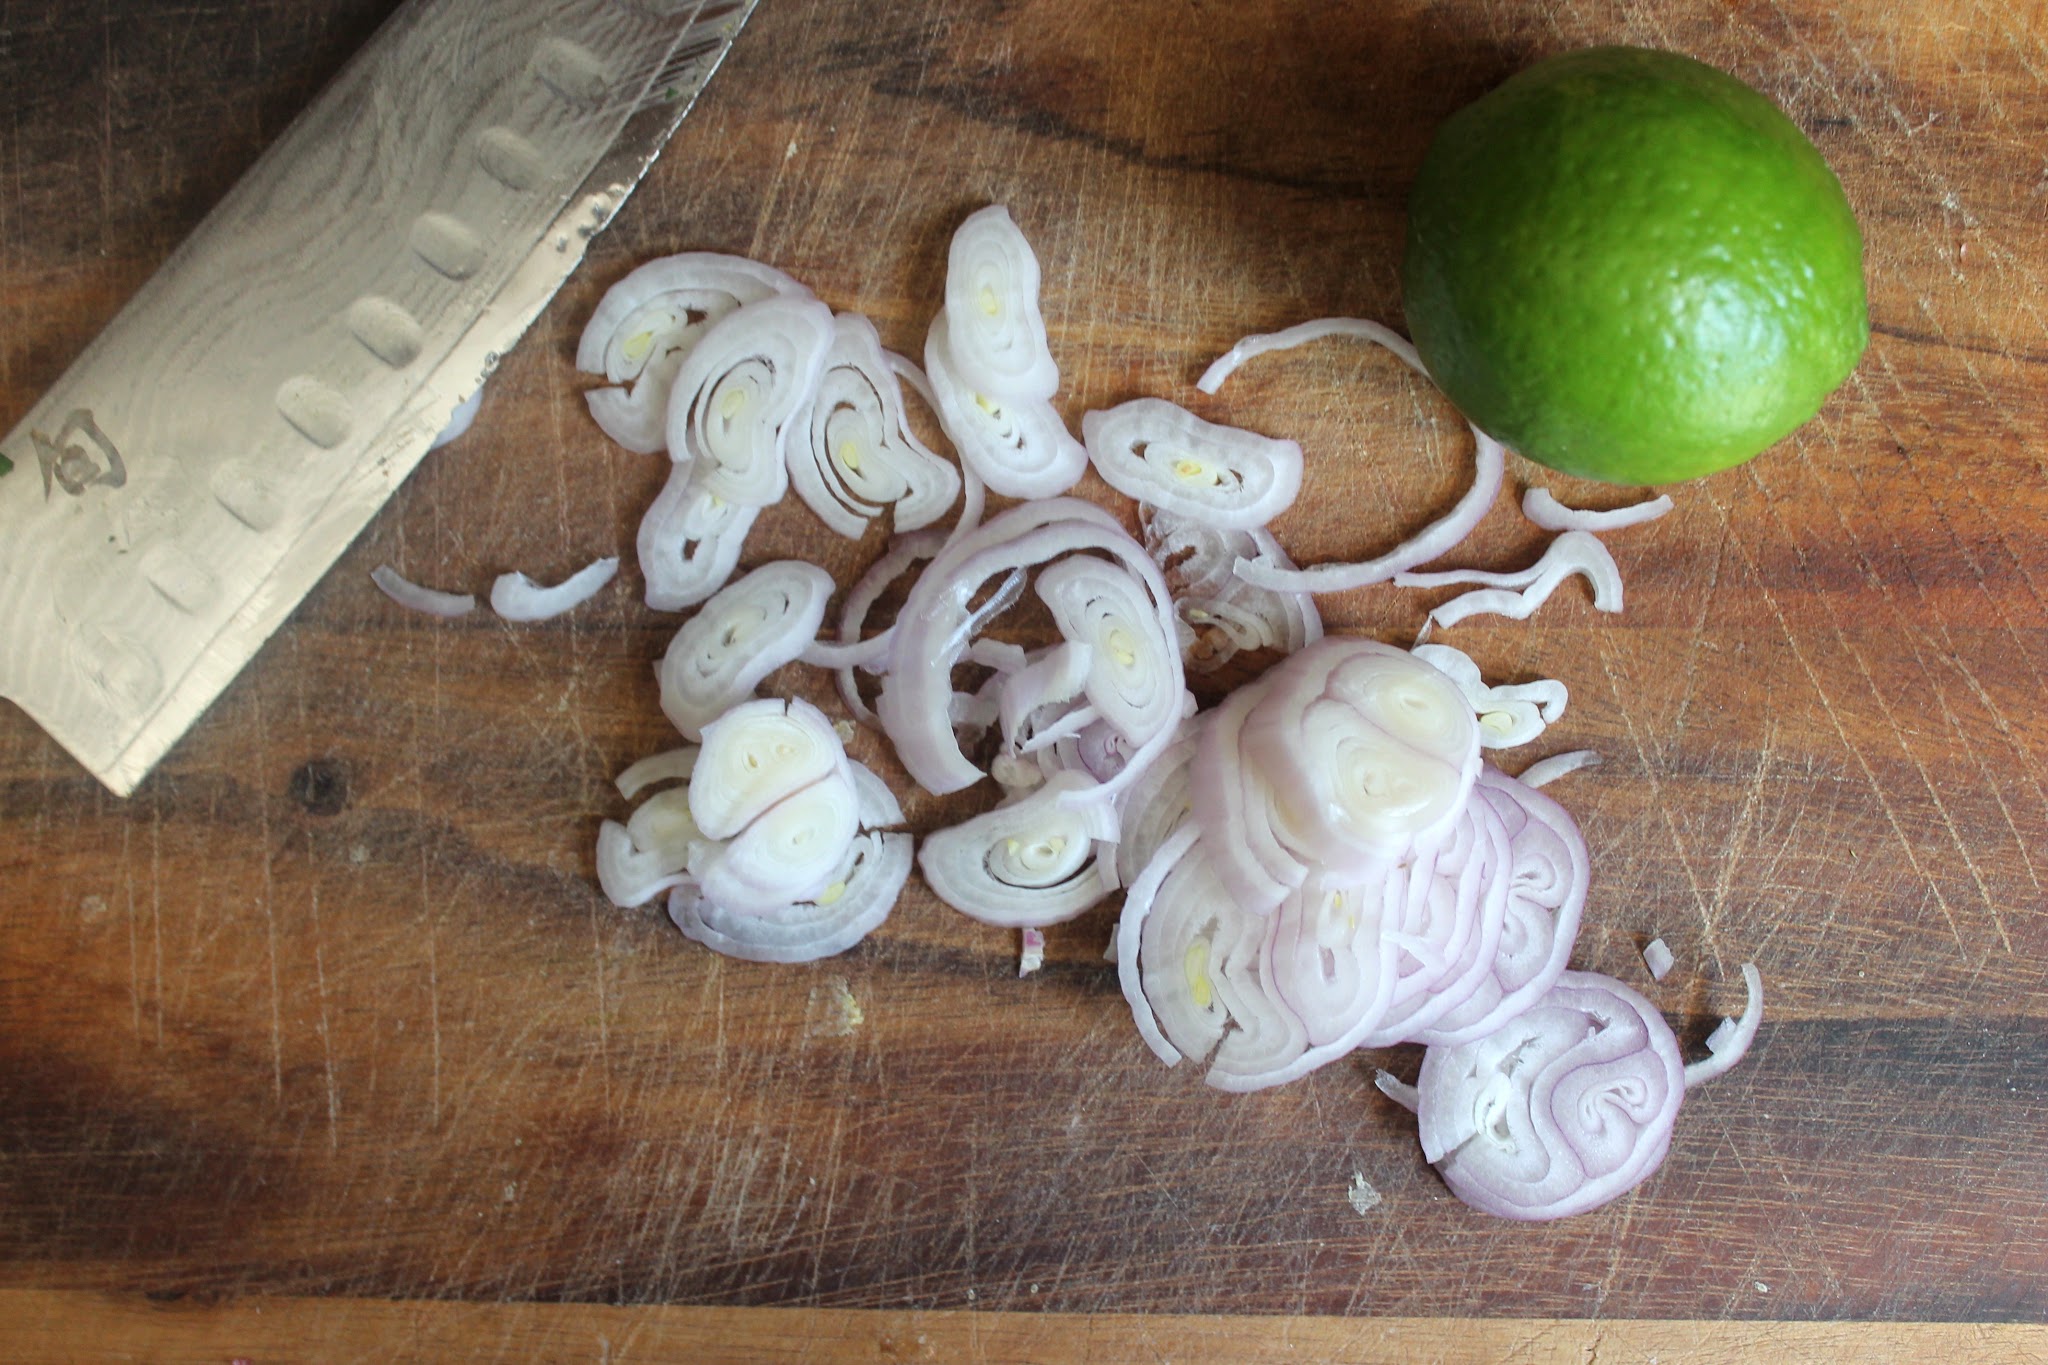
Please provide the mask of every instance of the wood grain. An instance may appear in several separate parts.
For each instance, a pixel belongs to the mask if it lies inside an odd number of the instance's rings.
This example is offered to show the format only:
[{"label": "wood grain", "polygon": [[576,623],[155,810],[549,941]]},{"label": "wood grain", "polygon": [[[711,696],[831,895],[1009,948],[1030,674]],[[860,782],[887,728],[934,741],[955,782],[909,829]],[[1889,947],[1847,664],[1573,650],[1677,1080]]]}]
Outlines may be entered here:
[{"label": "wood grain", "polygon": [[[2039,1320],[2048,1265],[2047,974],[2048,671],[2048,418],[2038,397],[2048,256],[2048,17],[2036,6],[1778,3],[1129,3],[769,0],[645,187],[494,381],[474,435],[433,457],[133,801],[110,799],[19,714],[0,715],[0,1285],[30,1291],[1106,1312],[1689,1319]],[[1630,595],[1618,619],[1567,593],[1531,622],[1459,628],[1488,672],[1566,680],[1572,711],[1541,748],[1598,747],[1608,762],[1556,789],[1588,831],[1596,880],[1576,963],[1640,981],[1639,944],[1661,933],[1681,965],[1654,997],[1695,1045],[1752,958],[1767,978],[1771,1016],[1748,1063],[1688,1102],[1664,1172],[1609,1210],[1544,1227],[1471,1215],[1421,1165],[1410,1122],[1370,1088],[1372,1065],[1413,1072],[1415,1050],[1359,1058],[1263,1096],[1221,1097],[1150,1060],[1099,957],[1109,909],[1053,933],[1048,971],[1015,981],[1012,940],[940,908],[915,880],[885,929],[840,960],[786,970],[719,960],[596,895],[590,849],[617,768],[667,742],[648,670],[675,624],[636,605],[629,575],[580,613],[540,627],[406,617],[368,583],[379,561],[438,586],[479,588],[508,566],[547,579],[624,545],[665,471],[608,446],[584,416],[572,361],[578,326],[603,288],[648,254],[691,246],[744,252],[788,269],[913,352],[938,301],[946,237],[967,208],[1006,201],[1039,248],[1067,416],[1144,393],[1190,400],[1193,375],[1238,334],[1328,312],[1400,320],[1396,273],[1405,189],[1434,128],[1455,108],[1541,54],[1604,40],[1675,46],[1737,73],[1780,101],[1834,163],[1866,228],[1875,338],[1859,373],[1810,426],[1750,466],[1680,489],[1674,516],[1613,539]],[[363,2],[169,9],[113,1],[1,12],[0,417],[16,418],[389,5]],[[1450,502],[1468,457],[1460,424],[1385,359],[1334,345],[1254,366],[1200,411],[1302,441],[1309,492],[1275,529],[1301,560],[1368,552]],[[743,562],[806,555],[846,577],[880,548],[826,540],[798,507],[763,516]],[[1333,628],[1405,638],[1431,599],[1371,590],[1325,603]],[[1462,557],[1494,567],[1525,563],[1540,542],[1505,499]],[[820,677],[790,668],[769,689],[828,702]],[[987,798],[911,801],[926,828]],[[1362,1175],[1384,1200],[1361,1216],[1345,1192]],[[872,737],[855,754],[903,783]]]}]

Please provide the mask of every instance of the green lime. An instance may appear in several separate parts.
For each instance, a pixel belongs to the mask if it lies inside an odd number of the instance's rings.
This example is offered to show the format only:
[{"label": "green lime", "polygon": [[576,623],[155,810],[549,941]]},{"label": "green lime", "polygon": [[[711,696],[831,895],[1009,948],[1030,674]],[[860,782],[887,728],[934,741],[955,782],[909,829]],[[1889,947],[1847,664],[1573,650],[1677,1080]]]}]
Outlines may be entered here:
[{"label": "green lime", "polygon": [[1635,485],[1683,480],[1744,462],[1809,419],[1857,363],[1869,336],[1858,227],[1838,181],[1805,135],[1767,97],[1718,70],[1674,53],[1608,46],[1563,54],[1526,70],[1451,117],[1429,149],[1411,197],[1403,286],[1410,332],[1432,376],[1469,419],[1523,455],[1571,474]]}]

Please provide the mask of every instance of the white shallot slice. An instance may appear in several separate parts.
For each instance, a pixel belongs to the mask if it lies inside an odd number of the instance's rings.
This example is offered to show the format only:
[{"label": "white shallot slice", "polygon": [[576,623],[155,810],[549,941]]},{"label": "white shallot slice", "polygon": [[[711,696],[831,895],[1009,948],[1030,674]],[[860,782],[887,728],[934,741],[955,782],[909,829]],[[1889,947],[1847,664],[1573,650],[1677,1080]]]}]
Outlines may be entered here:
[{"label": "white shallot slice", "polygon": [[597,424],[617,443],[637,453],[652,454],[665,449],[667,411],[677,371],[706,328],[744,304],[782,293],[802,297],[810,292],[780,271],[742,258],[707,252],[690,252],[649,261],[610,287],[587,323],[579,343],[577,366],[584,372],[603,375],[613,386],[586,391],[585,400]]},{"label": "white shallot slice", "polygon": [[1273,912],[1266,950],[1277,995],[1303,1024],[1314,1065],[1351,1051],[1378,1027],[1393,1004],[1397,973],[1396,948],[1381,927],[1388,900],[1398,900],[1399,883],[1393,879],[1354,883],[1313,874]]},{"label": "white shallot slice", "polygon": [[1653,980],[1661,983],[1669,975],[1675,964],[1675,958],[1670,948],[1660,936],[1652,939],[1643,947],[1642,954],[1645,964]]},{"label": "white shallot slice", "polygon": [[1487,686],[1475,662],[1461,651],[1446,645],[1425,643],[1415,646],[1411,652],[1449,676],[1472,705],[1478,718],[1481,746],[1491,749],[1512,747],[1529,742],[1562,717],[1569,699],[1564,683],[1548,679],[1526,684]]},{"label": "white shallot slice", "polygon": [[731,502],[758,507],[776,503],[787,489],[786,449],[791,421],[812,398],[834,336],[833,313],[816,299],[782,295],[741,307],[706,330],[679,369],[667,415],[668,449],[676,462],[695,462],[704,488]]},{"label": "white shallot slice", "polygon": [[[1504,476],[1505,452],[1499,443],[1472,424],[1476,445],[1474,482],[1447,514],[1382,555],[1352,564],[1333,563],[1289,570],[1268,559],[1240,560],[1235,571],[1248,582],[1275,591],[1342,592],[1386,581],[1399,573],[1444,554],[1471,534],[1497,496]],[[1257,355],[1290,348],[1330,336],[1350,336],[1384,346],[1427,380],[1427,372],[1411,343],[1382,325],[1365,319],[1329,318],[1302,323],[1275,333],[1246,337],[1210,366],[1198,382],[1199,390],[1214,394],[1241,363]]]},{"label": "white shallot slice", "polygon": [[663,711],[686,739],[698,739],[705,727],[750,695],[767,674],[801,656],[821,625],[834,582],[830,574],[813,564],[789,560],[768,563],[721,588],[676,633],[656,669]]},{"label": "white shallot slice", "polygon": [[503,619],[516,622],[534,622],[547,620],[563,614],[595,596],[616,574],[620,561],[615,555],[598,559],[559,584],[549,587],[536,584],[522,572],[514,571],[498,576],[489,595],[492,608]]},{"label": "white shallot slice", "polygon": [[855,837],[827,886],[808,902],[796,903],[767,914],[735,913],[712,904],[693,883],[682,883],[669,893],[669,915],[686,936],[726,956],[755,962],[802,963],[829,957],[853,947],[888,918],[913,867],[913,839],[909,834],[866,832]]},{"label": "white shallot slice", "polygon": [[615,783],[622,797],[630,801],[651,786],[666,782],[686,782],[694,769],[699,749],[693,744],[651,755],[635,762],[616,776]]},{"label": "white shallot slice", "polygon": [[689,789],[691,812],[705,835],[718,840],[734,837],[769,808],[848,765],[842,743],[827,717],[806,701],[770,698],[741,704],[703,727],[702,747]]},{"label": "white shallot slice", "polygon": [[641,805],[625,824],[606,820],[600,828],[596,853],[596,868],[603,893],[619,908],[630,910],[687,879],[686,867],[707,842],[690,814],[687,789],[677,787],[658,792]]},{"label": "white shallot slice", "polygon": [[1277,907],[1307,877],[1308,866],[1281,845],[1274,829],[1273,793],[1264,772],[1244,759],[1242,739],[1246,718],[1273,688],[1277,669],[1230,693],[1208,717],[1198,736],[1189,769],[1188,786],[1191,819],[1204,834],[1211,873],[1239,906],[1249,913],[1263,916]]},{"label": "white shallot slice", "polygon": [[1711,1056],[1686,1065],[1684,1069],[1684,1085],[1688,1089],[1725,1073],[1746,1055],[1760,1027],[1763,1007],[1763,994],[1760,974],[1754,964],[1745,963],[1740,967],[1747,989],[1747,1001],[1742,1014],[1736,1019],[1723,1019],[1709,1035],[1705,1042]]},{"label": "white shallot slice", "polygon": [[982,393],[1009,399],[1048,399],[1058,390],[1059,372],[1051,354],[1039,305],[1041,274],[1037,257],[1005,207],[993,204],[970,215],[955,232],[950,245],[945,290],[945,311],[954,320],[948,354],[952,367],[967,385]]},{"label": "white shallot slice", "polygon": [[1302,450],[1297,443],[1212,423],[1164,399],[1139,398],[1110,409],[1086,412],[1081,419],[1084,443],[1100,475],[1113,487],[1140,502],[1223,529],[1244,531],[1263,526],[1291,506],[1302,483]]},{"label": "white shallot slice", "polygon": [[[1157,1057],[1169,1067],[1179,1064],[1184,1056],[1162,1030],[1143,981],[1140,963],[1142,934],[1162,885],[1196,846],[1200,836],[1198,828],[1191,823],[1181,825],[1146,862],[1140,875],[1131,882],[1121,909],[1117,929],[1105,956],[1117,966],[1120,987],[1142,1038]],[[1196,1053],[1203,1055],[1221,1033],[1221,1021],[1218,1017],[1213,1039],[1205,1029],[1200,1035],[1210,1040],[1198,1044]],[[1213,997],[1196,1008],[1207,1011],[1213,1004]]]},{"label": "white shallot slice", "polygon": [[403,607],[433,616],[450,619],[466,614],[475,608],[476,600],[472,595],[450,593],[423,587],[409,581],[388,565],[378,565],[371,573],[372,580],[387,596]]},{"label": "white shallot slice", "polygon": [[1116,869],[1120,882],[1129,887],[1138,877],[1156,854],[1192,816],[1190,773],[1199,734],[1208,721],[1206,714],[1184,724],[1179,735],[1158,761],[1116,799],[1120,835],[1116,850]]},{"label": "white shallot slice", "polygon": [[1042,926],[1072,920],[1108,894],[1097,864],[1118,834],[1114,810],[1107,800],[1068,806],[1059,800],[1063,794],[1095,783],[1084,773],[1060,773],[1037,788],[979,816],[924,838],[918,853],[918,864],[935,895],[952,907],[981,922],[1004,927]]},{"label": "white shallot slice", "polygon": [[1078,555],[1048,565],[1039,574],[1033,588],[1048,607],[1064,640],[1090,646],[1084,693],[1101,718],[1134,744],[1141,744],[1177,721],[1184,697],[1177,642],[1152,593],[1127,568],[1090,556]]},{"label": "white shallot slice", "polygon": [[1540,788],[1570,773],[1599,765],[1603,760],[1596,750],[1573,750],[1550,756],[1530,764],[1521,774],[1519,780],[1528,787]]},{"label": "white shallot slice", "polygon": [[893,524],[900,532],[928,526],[946,514],[960,495],[960,478],[956,469],[924,446],[907,423],[899,380],[870,320],[843,312],[834,318],[834,337],[811,401],[792,420],[787,456],[790,483],[801,500],[834,531],[856,540],[884,507],[893,507]]},{"label": "white shallot slice", "polygon": [[1365,638],[1328,637],[1294,655],[1268,674],[1273,690],[1247,714],[1243,735],[1244,758],[1270,786],[1289,850],[1342,871],[1359,872],[1456,820],[1480,768],[1478,728],[1473,712],[1452,682],[1436,669],[1404,651]]},{"label": "white shallot slice", "polygon": [[951,368],[948,314],[943,309],[932,321],[926,342],[925,367],[942,427],[954,445],[964,468],[972,470],[994,493],[1017,498],[1052,498],[1070,489],[1088,469],[1088,450],[1072,437],[1056,409],[1044,398],[1008,396],[979,390]]},{"label": "white shallot slice", "polygon": [[[736,834],[691,862],[689,869],[709,903],[733,913],[771,913],[782,906],[809,900],[826,892],[859,831],[860,794],[850,765],[842,755],[837,765],[817,780],[785,796],[746,822]],[[711,774],[701,765],[690,790],[703,788]],[[706,755],[710,756],[714,745],[707,732]]]},{"label": "white shallot slice", "polygon": [[1523,494],[1522,507],[1525,518],[1542,529],[1560,532],[1574,530],[1589,532],[1611,531],[1646,523],[1659,518],[1671,511],[1674,505],[1670,495],[1664,495],[1622,508],[1605,511],[1593,511],[1568,507],[1559,502],[1547,489],[1532,486]]},{"label": "white shallot slice", "polygon": [[1472,583],[1489,584],[1449,600],[1430,611],[1424,631],[1434,626],[1451,627],[1475,615],[1492,614],[1519,620],[1528,619],[1570,576],[1583,576],[1592,588],[1595,609],[1614,614],[1623,610],[1623,586],[1619,568],[1602,542],[1587,531],[1566,531],[1556,536],[1536,563],[1523,570],[1500,573],[1472,570],[1401,574],[1395,580],[1398,587],[1433,587]]},{"label": "white shallot slice", "polygon": [[635,546],[646,587],[645,603],[654,610],[677,611],[699,604],[717,592],[735,570],[745,539],[761,509],[734,504],[703,486],[688,463],[673,466],[668,481],[641,521]]},{"label": "white shallot slice", "polygon": [[1685,1088],[1677,1043],[1664,1019],[1646,999],[1619,982],[1597,974],[1566,971],[1544,997],[1491,1035],[1456,1047],[1427,1049],[1418,1081],[1418,1125],[1424,1153],[1457,1197],[1481,1211],[1521,1220],[1547,1220],[1589,1210],[1617,1198],[1653,1173],[1664,1159]]}]

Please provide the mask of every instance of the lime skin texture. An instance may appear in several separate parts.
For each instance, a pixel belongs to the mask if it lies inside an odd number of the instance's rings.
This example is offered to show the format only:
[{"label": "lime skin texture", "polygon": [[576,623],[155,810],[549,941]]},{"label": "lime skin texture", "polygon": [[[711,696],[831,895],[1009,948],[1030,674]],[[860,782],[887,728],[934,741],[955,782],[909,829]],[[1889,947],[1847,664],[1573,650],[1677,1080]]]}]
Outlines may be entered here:
[{"label": "lime skin texture", "polygon": [[1677,53],[1604,46],[1562,54],[1523,71],[1450,118],[1429,148],[1412,193],[1402,279],[1408,326],[1430,374],[1470,420],[1520,454],[1567,473],[1615,483],[1650,484],[1690,479],[1744,462],[1809,420],[1854,368],[1869,338],[1860,231],[1839,182],[1806,135],[1767,98],[1735,78]]}]

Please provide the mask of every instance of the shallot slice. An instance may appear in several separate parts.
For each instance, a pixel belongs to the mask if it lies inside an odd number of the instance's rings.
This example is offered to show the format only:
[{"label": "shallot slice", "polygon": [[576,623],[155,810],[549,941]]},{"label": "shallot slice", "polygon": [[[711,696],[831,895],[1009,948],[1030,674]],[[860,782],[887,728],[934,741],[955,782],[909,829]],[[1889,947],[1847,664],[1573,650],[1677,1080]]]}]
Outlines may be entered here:
[{"label": "shallot slice", "polygon": [[1474,1040],[1496,1030],[1542,997],[1566,968],[1576,938],[1590,880],[1590,857],[1576,824],[1563,808],[1532,788],[1489,767],[1481,770],[1473,800],[1490,803],[1507,833],[1510,851],[1504,923],[1488,972],[1466,1001],[1443,1013],[1429,1028],[1417,1031],[1415,1040],[1431,1045],[1453,1045]]},{"label": "shallot slice", "polygon": [[613,904],[623,909],[634,908],[687,879],[685,868],[706,842],[690,813],[687,789],[673,788],[657,793],[642,804],[625,824],[606,820],[599,829],[596,852],[596,867],[602,891]]},{"label": "shallot slice", "polygon": [[1563,716],[1569,698],[1564,683],[1549,679],[1527,684],[1487,686],[1476,664],[1460,650],[1439,644],[1418,644],[1410,652],[1439,669],[1457,685],[1478,716],[1480,743],[1490,749],[1513,747],[1531,741]]},{"label": "shallot slice", "polygon": [[1558,532],[1575,530],[1589,532],[1611,531],[1646,523],[1659,518],[1671,511],[1674,505],[1670,495],[1663,495],[1626,507],[1605,511],[1593,511],[1568,507],[1559,502],[1546,488],[1532,487],[1525,492],[1522,502],[1524,517],[1540,528]]},{"label": "shallot slice", "polygon": [[503,619],[516,622],[534,622],[548,620],[563,614],[595,596],[616,574],[620,561],[615,555],[598,559],[559,584],[551,587],[538,585],[522,572],[513,571],[499,576],[494,582],[490,596],[491,608]]},{"label": "shallot slice", "polygon": [[699,604],[717,592],[735,570],[745,539],[761,509],[732,503],[704,487],[689,464],[678,464],[641,522],[637,539],[638,561],[646,584],[645,603],[654,610],[677,611]]},{"label": "shallot slice", "polygon": [[[1285,569],[1269,559],[1240,560],[1235,571],[1249,583],[1272,590],[1320,593],[1348,591],[1393,579],[1396,574],[1442,555],[1464,539],[1476,527],[1497,496],[1503,479],[1505,451],[1496,440],[1472,425],[1476,445],[1474,482],[1449,512],[1388,552],[1362,562],[1324,564],[1302,569]],[[1382,345],[1426,379],[1427,373],[1412,345],[1383,325],[1363,319],[1333,318],[1310,321],[1275,333],[1246,337],[1210,366],[1198,382],[1199,390],[1214,394],[1241,363],[1257,355],[1290,348],[1330,336],[1349,336]]]},{"label": "shallot slice", "polygon": [[926,837],[918,852],[918,864],[934,894],[950,906],[981,922],[1004,927],[1043,926],[1070,920],[1100,901],[1108,893],[1096,864],[1117,834],[1116,818],[1108,802],[1064,805],[1061,794],[1095,783],[1083,773],[1061,773],[1034,790],[984,814]]},{"label": "shallot slice", "polygon": [[1182,643],[1186,668],[1196,672],[1215,671],[1244,650],[1270,650],[1289,655],[1323,637],[1322,622],[1312,596],[1304,593],[1275,592],[1253,586],[1235,575],[1233,566],[1239,559],[1262,556],[1289,570],[1295,566],[1266,530],[1228,531],[1166,511],[1140,505],[1146,549],[1163,571],[1184,629]]},{"label": "shallot slice", "polygon": [[[708,902],[733,913],[773,913],[781,906],[810,900],[826,892],[859,830],[859,790],[843,753],[833,769],[754,815],[736,834],[692,861],[689,868]],[[707,785],[707,768],[701,767],[690,788],[694,793]],[[712,755],[716,725],[707,732],[706,756]]]},{"label": "shallot slice", "polygon": [[666,782],[687,781],[694,769],[699,751],[695,744],[651,755],[635,762],[616,776],[615,785],[624,799],[632,800],[649,787]]},{"label": "shallot slice", "polygon": [[1050,352],[1039,303],[1041,276],[1037,257],[1005,207],[993,204],[970,215],[956,231],[950,243],[944,309],[953,322],[947,351],[952,366],[966,384],[978,392],[1009,399],[1048,399],[1058,390],[1059,372]]},{"label": "shallot slice", "polygon": [[[914,563],[934,557],[945,543],[946,537],[937,531],[925,530],[895,537],[883,555],[860,576],[848,590],[843,603],[839,633],[841,646],[852,647],[859,643],[867,615],[889,585]],[[860,696],[853,666],[841,666],[835,678],[842,700],[856,720],[879,727],[879,718]]]},{"label": "shallot slice", "polygon": [[472,595],[450,593],[423,587],[406,579],[388,565],[378,565],[371,573],[372,580],[387,596],[403,607],[433,616],[450,619],[466,614],[475,608],[476,600]]},{"label": "shallot slice", "polygon": [[792,420],[787,455],[790,483],[802,501],[823,521],[840,535],[857,540],[884,507],[893,508],[893,525],[901,532],[924,527],[944,516],[958,498],[961,486],[959,472],[924,446],[907,423],[898,375],[870,320],[844,312],[834,317],[834,336],[812,399]]},{"label": "shallot slice", "polygon": [[1677,1044],[1668,1025],[1649,1002],[1621,983],[1595,974],[1567,971],[1542,999],[1483,1039],[1450,1048],[1428,1048],[1419,1079],[1418,1121],[1424,1154],[1459,1199],[1485,1212],[1519,1220],[1549,1220],[1596,1208],[1620,1196],[1655,1172],[1666,1154],[1686,1084]]},{"label": "shallot slice", "polygon": [[1725,1073],[1746,1055],[1760,1027],[1763,1007],[1763,994],[1760,974],[1754,964],[1746,963],[1740,968],[1748,991],[1745,1007],[1739,1018],[1722,1020],[1705,1042],[1711,1056],[1686,1065],[1683,1072],[1684,1085],[1688,1089]]},{"label": "shallot slice", "polygon": [[1599,765],[1603,760],[1596,750],[1573,750],[1550,756],[1530,764],[1522,773],[1519,780],[1529,788],[1539,788],[1573,772]]},{"label": "shallot slice", "polygon": [[827,717],[806,701],[770,698],[741,704],[703,727],[703,743],[689,789],[691,811],[699,826],[709,838],[724,839],[734,836],[772,806],[847,766],[843,746]]},{"label": "shallot slice", "polygon": [[675,378],[686,356],[707,327],[743,305],[781,293],[805,298],[810,292],[781,271],[740,257],[694,251],[653,260],[632,271],[608,290],[586,325],[578,346],[577,365],[584,372],[603,375],[613,386],[586,391],[585,399],[595,421],[615,442],[636,453],[654,454],[666,446],[666,415]]},{"label": "shallot slice", "polygon": [[799,657],[816,635],[835,585],[830,574],[813,564],[787,560],[768,563],[722,588],[676,633],[656,669],[663,712],[687,739],[699,739],[705,726],[751,695],[757,684],[771,672]]},{"label": "shallot slice", "polygon": [[1661,983],[1669,974],[1675,964],[1675,958],[1670,948],[1660,936],[1650,940],[1643,948],[1642,955],[1645,965],[1653,980]]},{"label": "shallot slice", "polygon": [[1491,614],[1522,620],[1533,614],[1565,580],[1574,575],[1584,576],[1592,588],[1595,609],[1613,614],[1623,610],[1623,586],[1618,566],[1599,539],[1586,531],[1566,531],[1555,537],[1538,561],[1527,569],[1502,573],[1471,570],[1400,574],[1395,580],[1397,587],[1431,587],[1473,583],[1489,585],[1453,598],[1430,611],[1425,629],[1433,625],[1448,628],[1476,615]]},{"label": "shallot slice", "polygon": [[1138,501],[1227,530],[1249,530],[1263,526],[1291,506],[1301,486],[1302,454],[1299,444],[1211,423],[1166,400],[1140,397],[1110,409],[1086,412],[1082,419],[1083,441],[1099,473],[1108,484]]},{"label": "shallot slice", "polygon": [[1087,556],[1075,556],[1046,566],[1033,587],[1050,611],[1064,640],[1090,645],[1084,693],[1105,722],[1136,745],[1176,723],[1184,694],[1179,673],[1177,643],[1152,594],[1127,568]]},{"label": "shallot slice", "polygon": [[949,318],[943,309],[931,322],[925,350],[925,367],[941,424],[957,451],[964,467],[975,472],[993,492],[1016,498],[1052,498],[1068,490],[1083,476],[1088,466],[1088,450],[1071,436],[1058,412],[1046,399],[999,394],[980,390],[954,371],[949,356]]},{"label": "shallot slice", "polygon": [[835,333],[832,310],[812,298],[780,295],[739,308],[707,329],[681,365],[667,415],[667,441],[672,460],[696,463],[703,488],[729,502],[760,508],[780,500],[787,488],[786,450],[790,423],[814,394]]}]

